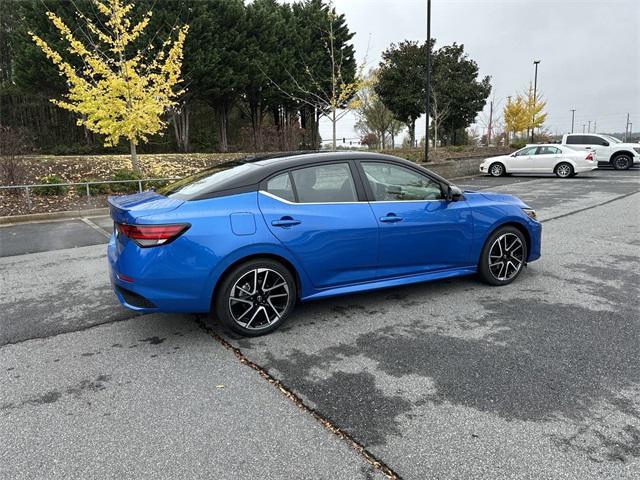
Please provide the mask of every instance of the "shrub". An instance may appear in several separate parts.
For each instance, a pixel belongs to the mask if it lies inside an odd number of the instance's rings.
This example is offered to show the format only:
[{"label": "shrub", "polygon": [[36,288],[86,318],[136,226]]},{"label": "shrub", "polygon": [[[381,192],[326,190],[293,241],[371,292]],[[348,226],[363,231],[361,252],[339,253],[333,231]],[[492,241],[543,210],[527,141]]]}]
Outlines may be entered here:
[{"label": "shrub", "polygon": [[[114,193],[133,193],[138,191],[138,182],[129,182],[127,183],[117,183],[107,184],[110,191]],[[126,169],[120,169],[115,172],[113,176],[112,180],[137,180],[145,178],[143,175],[132,170]]]},{"label": "shrub", "polygon": [[527,144],[527,142],[526,141],[518,140],[519,141],[514,141],[510,143],[510,147],[514,149],[520,149],[526,146]]},{"label": "shrub", "polygon": [[[32,190],[34,194],[39,195],[65,195],[69,190],[68,186],[62,185],[55,185],[57,186],[43,187],[34,187]],[[52,184],[65,183],[64,179],[63,179],[56,175],[52,174],[38,179],[38,184]]]}]

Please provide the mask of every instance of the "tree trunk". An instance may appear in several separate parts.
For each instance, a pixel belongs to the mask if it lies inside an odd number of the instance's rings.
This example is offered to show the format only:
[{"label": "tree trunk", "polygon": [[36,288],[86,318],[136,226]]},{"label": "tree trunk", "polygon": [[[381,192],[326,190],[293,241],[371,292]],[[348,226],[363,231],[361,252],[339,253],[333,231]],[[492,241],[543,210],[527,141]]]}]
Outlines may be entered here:
[{"label": "tree trunk", "polygon": [[226,105],[221,105],[216,108],[217,112],[218,120],[219,146],[219,150],[222,152],[228,152],[227,127],[227,110]]},{"label": "tree trunk", "polygon": [[412,147],[416,146],[415,145],[415,124],[416,120],[412,118],[409,124],[409,128],[410,142]]},{"label": "tree trunk", "polygon": [[140,166],[138,160],[136,147],[136,143],[134,140],[130,140],[131,162],[133,170],[137,173],[141,173]]},{"label": "tree trunk", "polygon": [[174,131],[178,148],[181,152],[187,152],[190,150],[189,133],[189,110],[187,105],[185,103],[179,111],[172,111],[172,120],[174,127]]},{"label": "tree trunk", "polygon": [[336,151],[336,108],[332,106],[332,119],[331,117],[332,125],[332,150]]}]

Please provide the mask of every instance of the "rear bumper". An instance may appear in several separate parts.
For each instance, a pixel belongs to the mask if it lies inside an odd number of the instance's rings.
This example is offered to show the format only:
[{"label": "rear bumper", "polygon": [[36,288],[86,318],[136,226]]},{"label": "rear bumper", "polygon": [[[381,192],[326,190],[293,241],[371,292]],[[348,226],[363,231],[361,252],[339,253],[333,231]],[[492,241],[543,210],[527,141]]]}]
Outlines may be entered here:
[{"label": "rear bumper", "polygon": [[[207,275],[200,276],[198,271],[189,268],[181,262],[176,264],[171,257],[163,258],[146,259],[134,250],[138,248],[133,245],[122,246],[117,244],[113,235],[108,245],[107,257],[110,269],[110,280],[117,298],[122,305],[131,310],[144,313],[161,312],[192,313],[204,313],[210,311],[211,301],[210,294],[206,295],[203,287],[207,282]],[[164,250],[171,246],[167,245]],[[144,251],[149,252],[151,248]]]},{"label": "rear bumper", "polygon": [[594,170],[598,168],[598,166],[596,162],[594,162],[594,165],[580,165],[575,167],[574,169],[575,173],[581,173],[588,172]]}]

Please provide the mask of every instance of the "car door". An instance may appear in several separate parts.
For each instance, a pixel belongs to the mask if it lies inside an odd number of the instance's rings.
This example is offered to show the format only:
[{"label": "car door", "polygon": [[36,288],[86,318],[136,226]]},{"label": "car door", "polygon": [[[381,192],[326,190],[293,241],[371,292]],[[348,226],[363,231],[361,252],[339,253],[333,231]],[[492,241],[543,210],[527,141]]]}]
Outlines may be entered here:
[{"label": "car door", "polygon": [[509,173],[514,172],[526,172],[530,171],[535,167],[533,158],[535,155],[537,149],[536,145],[531,147],[525,147],[520,150],[515,152],[511,158],[510,158],[507,166],[507,170]]},{"label": "car door", "polygon": [[379,226],[379,265],[378,274],[381,278],[423,273],[466,266],[470,265],[470,244],[473,231],[472,214],[465,200],[447,201],[443,197],[441,184],[421,171],[395,163],[363,160],[359,164],[360,170],[370,202],[371,207]]},{"label": "car door", "polygon": [[327,163],[281,172],[263,182],[259,194],[259,205],[268,227],[277,239],[292,253],[302,266],[316,288],[324,288],[360,282],[375,279],[378,251],[378,225],[361,187],[356,188],[353,172],[355,165],[345,162]]},{"label": "car door", "polygon": [[532,164],[535,166],[531,169],[538,173],[553,173],[555,165],[560,160],[562,153],[559,148],[552,146],[539,146],[536,151],[536,153],[533,157]]}]

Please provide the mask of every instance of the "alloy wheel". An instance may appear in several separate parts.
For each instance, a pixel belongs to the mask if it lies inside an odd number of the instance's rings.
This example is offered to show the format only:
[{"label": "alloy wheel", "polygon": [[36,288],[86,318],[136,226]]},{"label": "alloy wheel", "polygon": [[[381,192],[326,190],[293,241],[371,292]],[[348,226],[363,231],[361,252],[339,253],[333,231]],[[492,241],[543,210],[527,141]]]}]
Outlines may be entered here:
[{"label": "alloy wheel", "polygon": [[497,238],[490,247],[489,254],[489,269],[493,277],[500,281],[505,281],[514,278],[520,271],[524,262],[525,249],[522,241],[518,236],[513,233],[505,233]]},{"label": "alloy wheel", "polygon": [[491,167],[490,171],[491,175],[495,176],[497,177],[502,175],[503,173],[503,169],[502,165],[498,164],[493,164]]},{"label": "alloy wheel", "polygon": [[241,327],[252,330],[261,330],[267,328],[281,319],[289,303],[290,292],[287,282],[282,275],[273,269],[265,268],[256,268],[245,273],[236,281],[231,289],[229,299],[229,310],[234,321]]},{"label": "alloy wheel", "polygon": [[562,164],[557,167],[557,173],[559,177],[565,178],[571,176],[572,171],[571,167],[567,164]]}]

